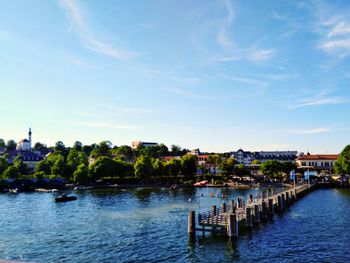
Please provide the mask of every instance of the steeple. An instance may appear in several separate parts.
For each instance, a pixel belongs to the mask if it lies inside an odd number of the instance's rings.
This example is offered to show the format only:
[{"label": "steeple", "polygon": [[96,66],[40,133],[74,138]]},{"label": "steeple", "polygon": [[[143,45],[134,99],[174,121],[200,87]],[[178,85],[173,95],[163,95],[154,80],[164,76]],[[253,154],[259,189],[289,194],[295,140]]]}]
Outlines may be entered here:
[{"label": "steeple", "polygon": [[29,129],[28,138],[30,145],[30,151],[32,147],[32,137],[31,126]]}]

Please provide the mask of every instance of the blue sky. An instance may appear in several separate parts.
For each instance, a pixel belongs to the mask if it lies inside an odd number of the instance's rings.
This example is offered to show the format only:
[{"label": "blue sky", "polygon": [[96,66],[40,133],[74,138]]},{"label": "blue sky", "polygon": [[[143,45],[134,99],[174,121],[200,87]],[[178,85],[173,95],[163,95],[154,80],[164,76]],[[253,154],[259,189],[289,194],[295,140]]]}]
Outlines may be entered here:
[{"label": "blue sky", "polygon": [[189,149],[199,148],[204,151],[231,151],[240,148],[248,150],[295,150],[316,153],[338,153],[350,140],[350,91],[349,87],[350,73],[350,1],[260,1],[200,0],[100,1],[96,0],[76,1],[71,0],[33,1],[12,0],[2,1],[0,11],[0,121],[0,138],[19,140],[25,137],[29,126],[33,129],[33,140],[52,145],[60,139],[68,146],[78,139],[85,144],[109,140],[116,145],[130,144],[134,140],[162,142],[167,145],[176,144]]}]

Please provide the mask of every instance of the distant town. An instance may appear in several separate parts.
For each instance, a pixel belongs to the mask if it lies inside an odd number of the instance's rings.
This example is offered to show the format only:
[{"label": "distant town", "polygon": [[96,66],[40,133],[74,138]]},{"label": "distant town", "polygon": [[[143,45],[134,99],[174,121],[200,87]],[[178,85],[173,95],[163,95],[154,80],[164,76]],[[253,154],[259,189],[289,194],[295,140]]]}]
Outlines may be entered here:
[{"label": "distant town", "polygon": [[[349,174],[339,160],[339,154],[305,153],[296,151],[245,151],[241,148],[236,151],[221,153],[212,153],[202,152],[198,149],[187,150],[175,145],[171,145],[170,149],[162,143],[137,141],[133,141],[131,145],[113,146],[110,141],[103,141],[97,144],[84,145],[77,140],[72,147],[66,147],[62,141],[58,141],[54,146],[48,146],[39,142],[32,146],[32,132],[29,128],[28,137],[17,142],[13,140],[5,141],[0,138],[0,171],[1,179],[0,188],[22,187],[28,184],[27,188],[39,187],[61,187],[68,183],[83,185],[100,183],[105,184],[144,185],[171,185],[175,184],[192,185],[201,180],[208,180],[214,185],[265,183],[279,182],[309,178],[321,180],[344,180],[343,175]],[[27,183],[23,184],[24,179]]]}]

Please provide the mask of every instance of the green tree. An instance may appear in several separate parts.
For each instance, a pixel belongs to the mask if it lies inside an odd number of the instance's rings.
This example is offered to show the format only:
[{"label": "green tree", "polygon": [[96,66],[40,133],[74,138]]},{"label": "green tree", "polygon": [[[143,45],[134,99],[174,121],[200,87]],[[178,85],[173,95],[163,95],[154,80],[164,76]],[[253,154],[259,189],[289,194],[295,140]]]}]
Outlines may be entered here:
[{"label": "green tree", "polygon": [[350,175],[350,145],[347,145],[342,151],[339,156],[334,165],[334,169],[337,175],[338,174],[346,174]]},{"label": "green tree", "polygon": [[6,149],[8,152],[16,150],[16,142],[13,140],[8,140],[7,142]]},{"label": "green tree", "polygon": [[262,163],[259,169],[260,169],[261,172],[269,178],[279,178],[279,172],[281,171],[281,167],[279,162],[276,160],[269,160],[267,161]]},{"label": "green tree", "polygon": [[110,151],[111,149],[112,143],[109,141],[102,141],[98,146],[98,147],[92,150],[91,155],[92,157],[97,158],[103,156],[110,157],[111,155]]},{"label": "green tree", "polygon": [[67,157],[67,165],[70,166],[73,171],[75,171],[80,163],[79,153],[75,148],[71,148]]},{"label": "green tree", "polygon": [[223,175],[226,176],[232,175],[234,172],[236,162],[234,158],[229,158],[220,163],[219,167]]},{"label": "green tree", "polygon": [[35,143],[35,144],[33,148],[34,151],[39,151],[39,152],[47,150],[47,145],[43,144],[39,142]]},{"label": "green tree", "polygon": [[287,179],[291,171],[296,169],[297,167],[295,163],[289,162],[283,162],[279,164],[281,173],[281,177],[287,177]]},{"label": "green tree", "polygon": [[63,176],[65,175],[66,165],[65,161],[64,160],[63,156],[59,155],[58,156],[55,161],[51,167],[51,173],[52,175]]},{"label": "green tree", "polygon": [[100,156],[102,157],[98,157],[94,163],[89,166],[89,169],[91,173],[93,181],[94,180],[98,180],[104,177],[111,177],[115,176],[116,173],[115,168],[116,168],[115,163],[111,158],[104,156]]},{"label": "green tree", "polygon": [[126,159],[131,160],[133,157],[133,151],[131,147],[126,145],[123,145],[114,149],[113,150],[113,154],[115,157],[124,156],[125,158]]},{"label": "green tree", "polygon": [[9,165],[8,164],[7,160],[5,158],[1,157],[0,158],[0,175],[7,169]]},{"label": "green tree", "polygon": [[241,176],[249,175],[249,172],[247,168],[244,164],[238,164],[240,165],[236,165],[234,169],[234,173],[238,176],[243,177]]},{"label": "green tree", "polygon": [[23,161],[19,159],[19,160],[14,161],[13,166],[16,167],[21,175],[24,175],[28,173],[28,167]]},{"label": "green tree", "polygon": [[166,174],[166,167],[164,161],[160,159],[156,159],[153,163],[153,167],[154,171],[157,176],[161,176]]},{"label": "green tree", "polygon": [[73,175],[73,182],[79,185],[83,184],[87,184],[88,183],[90,179],[88,175],[89,173],[88,167],[84,164],[80,164],[75,171]]},{"label": "green tree", "polygon": [[4,148],[6,148],[6,144],[4,140],[2,139],[0,139],[0,148],[6,149]]},{"label": "green tree", "polygon": [[173,176],[178,176],[181,170],[181,161],[179,159],[173,158],[165,164],[166,172],[167,170],[169,174]]},{"label": "green tree", "polygon": [[4,177],[2,178],[13,178],[15,179],[20,177],[20,172],[18,168],[16,166],[12,165],[8,167],[4,172],[2,176]]},{"label": "green tree", "polygon": [[50,162],[46,160],[41,160],[43,161],[38,162],[34,169],[35,173],[38,173],[43,172],[45,176],[46,175],[50,175],[51,173],[51,166]]},{"label": "green tree", "polygon": [[197,165],[197,161],[195,156],[190,154],[187,154],[181,157],[181,171],[183,175],[188,176],[192,176],[196,173]]},{"label": "green tree", "polygon": [[262,163],[258,160],[253,160],[252,163],[253,165],[257,165]]},{"label": "green tree", "polygon": [[83,151],[82,150],[83,145],[82,144],[80,141],[75,141],[74,146],[73,144],[73,149],[74,149],[79,152]]},{"label": "green tree", "polygon": [[61,154],[65,154],[66,152],[66,148],[63,142],[61,141],[57,141],[59,142],[56,142],[54,149],[56,152],[60,152]]},{"label": "green tree", "polygon": [[38,180],[42,180],[45,176],[45,173],[42,171],[38,172],[36,172],[34,173],[34,177],[38,179]]},{"label": "green tree", "polygon": [[135,173],[136,177],[143,178],[147,178],[151,177],[154,173],[153,165],[152,164],[152,160],[149,156],[143,155],[141,155],[137,160],[134,165]]}]

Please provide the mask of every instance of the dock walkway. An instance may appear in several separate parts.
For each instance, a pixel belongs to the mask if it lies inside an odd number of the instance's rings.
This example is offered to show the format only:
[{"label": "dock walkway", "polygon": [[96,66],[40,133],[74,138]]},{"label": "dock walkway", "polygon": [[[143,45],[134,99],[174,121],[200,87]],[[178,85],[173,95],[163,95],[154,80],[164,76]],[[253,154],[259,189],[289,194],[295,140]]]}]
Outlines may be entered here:
[{"label": "dock walkway", "polygon": [[198,224],[201,228],[196,228],[196,224],[195,211],[190,211],[188,217],[188,233],[193,236],[197,230],[204,233],[208,231],[213,232],[224,232],[230,237],[238,237],[239,229],[246,228],[251,229],[254,225],[258,225],[262,221],[266,221],[272,218],[276,211],[281,212],[283,211],[301,196],[304,195],[313,189],[314,185],[302,184],[295,187],[290,187],[285,190],[275,193],[273,189],[266,190],[255,196],[251,194],[246,197],[238,197],[237,200],[230,200],[228,209],[225,202],[222,203],[220,209],[213,205],[210,211],[198,213]]}]

